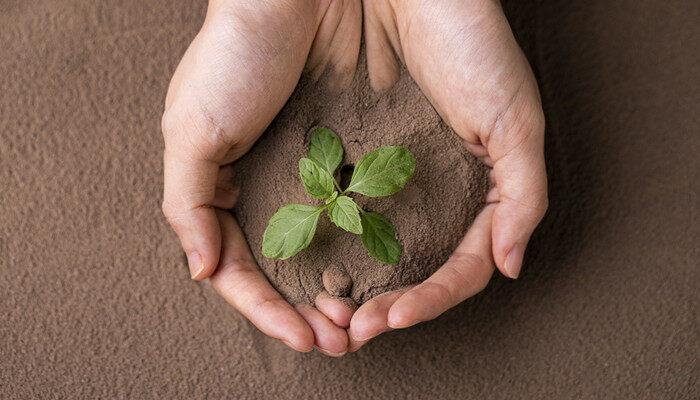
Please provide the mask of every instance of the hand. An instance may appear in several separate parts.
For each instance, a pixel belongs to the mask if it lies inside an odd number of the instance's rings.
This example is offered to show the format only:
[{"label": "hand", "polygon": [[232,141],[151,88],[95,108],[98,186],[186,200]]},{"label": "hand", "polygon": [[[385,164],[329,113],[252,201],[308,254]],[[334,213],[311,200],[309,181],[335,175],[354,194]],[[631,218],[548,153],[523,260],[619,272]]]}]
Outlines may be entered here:
[{"label": "hand", "polygon": [[498,2],[494,0],[467,1],[387,0],[364,2],[364,11],[368,67],[372,86],[379,90],[389,87],[398,79],[399,62],[405,63],[411,75],[443,118],[464,141],[466,147],[489,167],[493,187],[487,197],[487,206],[478,216],[449,260],[427,280],[412,288],[382,294],[362,305],[353,316],[349,330],[351,351],[356,350],[370,339],[387,330],[407,327],[433,318],[483,289],[490,279],[495,265],[505,275],[514,279],[519,275],[525,248],[533,231],[547,209],[546,175],[543,152],[544,120],[536,83],[527,61],[516,42]]},{"label": "hand", "polygon": [[201,280],[211,277],[211,283],[218,292],[264,333],[300,351],[310,351],[314,345],[326,354],[339,355],[347,351],[348,339],[346,329],[352,312],[335,299],[322,299],[319,303],[325,314],[310,306],[291,307],[273,288],[258,268],[237,222],[228,210],[236,203],[237,191],[231,187],[231,170],[228,165],[246,153],[285,103],[295,87],[305,65],[311,74],[318,75],[329,66],[333,66],[335,82],[341,85],[352,80],[359,50],[361,9],[359,2],[321,1],[317,3],[304,0],[237,1],[211,0],[203,26],[183,57],[173,77],[167,94],[162,126],[165,144],[163,212],[179,237],[187,257],[192,279]]}]

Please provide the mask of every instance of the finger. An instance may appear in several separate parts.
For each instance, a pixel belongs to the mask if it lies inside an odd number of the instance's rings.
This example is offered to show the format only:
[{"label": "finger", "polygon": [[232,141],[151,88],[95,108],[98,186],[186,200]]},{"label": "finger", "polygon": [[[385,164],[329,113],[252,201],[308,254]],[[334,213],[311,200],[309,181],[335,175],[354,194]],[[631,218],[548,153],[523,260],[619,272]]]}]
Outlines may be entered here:
[{"label": "finger", "polygon": [[217,175],[219,166],[214,162],[203,159],[193,152],[189,154],[181,150],[176,152],[174,146],[166,144],[166,149],[164,157],[164,190],[163,211],[169,223],[175,231],[187,256],[190,271],[192,279],[201,280],[211,275],[218,264],[221,245],[221,236],[219,224],[214,211],[211,206],[215,191]]},{"label": "finger", "polygon": [[230,186],[224,187],[217,186],[214,198],[211,203],[212,206],[217,208],[224,209],[230,209],[234,207],[240,193],[239,188]]},{"label": "finger", "polygon": [[488,173],[489,185],[493,188],[496,184],[495,176],[493,170],[494,169],[489,169]]},{"label": "finger", "polygon": [[348,342],[348,336],[345,330],[337,326],[321,312],[311,306],[304,304],[300,304],[295,307],[299,313],[306,321],[313,331],[314,337],[314,344],[322,353],[334,357],[338,357],[343,355],[347,352]]},{"label": "finger", "polygon": [[408,288],[403,288],[398,290],[381,294],[364,303],[355,313],[352,317],[348,331],[350,342],[349,351],[353,352],[356,351],[370,340],[378,335],[391,329],[387,322],[388,311],[394,303]]},{"label": "finger", "polygon": [[497,139],[493,140],[490,146],[493,153],[503,152],[503,155],[495,158],[493,173],[498,191],[498,204],[494,212],[493,223],[493,255],[497,266],[502,273],[511,278],[517,278],[520,272],[526,246],[534,230],[545,214],[547,207],[547,184],[543,150],[543,123],[525,123],[525,127],[509,133],[515,142],[504,144]]},{"label": "finger", "polygon": [[307,352],[312,350],[314,342],[314,334],[310,326],[302,317],[271,285],[256,265],[244,236],[240,228],[230,212],[220,210],[216,212],[222,228],[222,240],[223,246],[219,266],[216,272],[210,279],[213,286],[220,295],[266,335],[280,340],[297,351]]},{"label": "finger", "polygon": [[388,89],[398,80],[400,73],[399,59],[401,52],[396,25],[393,20],[393,11],[387,2],[378,2],[374,1],[363,3],[364,19],[364,26],[367,67],[372,89],[379,91]]},{"label": "finger", "polygon": [[471,153],[478,158],[483,158],[489,156],[488,151],[480,142],[475,144],[476,143],[471,143],[465,140],[465,146],[470,153]]},{"label": "finger", "polygon": [[345,87],[352,82],[357,67],[362,33],[360,21],[362,17],[362,3],[357,1],[345,2],[334,1],[329,3],[318,28],[310,49],[306,67],[314,79],[318,79],[326,70],[332,74],[331,82],[338,87]]},{"label": "finger", "polygon": [[337,326],[341,328],[348,328],[352,317],[357,308],[357,306],[351,298],[345,297],[334,297],[330,295],[325,291],[323,291],[315,298],[315,307],[321,312]]},{"label": "finger", "polygon": [[487,194],[486,199],[486,203],[489,204],[493,204],[498,202],[500,197],[499,195],[498,188],[494,186],[494,187],[491,188]]},{"label": "finger", "polygon": [[448,261],[426,280],[404,294],[393,304],[388,312],[388,326],[395,329],[405,328],[420,322],[433,319],[452,307],[481,291],[487,284],[494,270],[491,254],[491,220],[494,206],[487,206],[478,216],[470,228],[462,241]]},{"label": "finger", "polygon": [[476,157],[489,168],[493,168],[494,163],[492,159],[489,155],[487,150],[484,146],[480,144],[476,145],[465,141],[465,146],[469,152],[473,154]]}]

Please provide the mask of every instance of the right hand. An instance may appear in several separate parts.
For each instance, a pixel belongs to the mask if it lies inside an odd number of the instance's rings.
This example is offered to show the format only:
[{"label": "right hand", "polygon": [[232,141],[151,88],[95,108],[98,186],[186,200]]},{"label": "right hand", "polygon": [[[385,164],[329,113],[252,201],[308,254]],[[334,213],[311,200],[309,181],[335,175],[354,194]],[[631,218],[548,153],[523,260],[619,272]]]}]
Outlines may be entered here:
[{"label": "right hand", "polygon": [[411,289],[405,288],[382,294],[364,303],[353,316],[350,329],[351,350],[355,350],[382,332],[405,328],[434,318],[482,290],[488,283],[496,266],[506,277],[518,278],[527,242],[547,209],[547,184],[544,154],[544,117],[535,78],[522,51],[517,44],[499,1],[367,0],[365,4],[366,39],[369,76],[373,89],[387,89],[399,78],[399,63],[404,62],[410,74],[444,120],[463,141],[465,147],[488,167],[492,186],[486,200],[488,204],[479,214],[450,258],[431,276]]},{"label": "right hand", "polygon": [[361,5],[355,1],[255,0],[244,1],[211,0],[204,24],[184,55],[170,83],[162,123],[165,145],[163,211],[179,238],[187,257],[192,279],[200,281],[210,277],[214,289],[264,333],[299,351],[310,351],[314,346],[328,355],[343,355],[348,349],[347,331],[352,312],[339,301],[327,298],[319,309],[304,305],[293,307],[273,288],[257,266],[238,223],[228,210],[235,204],[237,192],[231,185],[230,164],[247,152],[283,106],[294,89],[305,65],[311,74],[318,75],[332,64],[334,73],[332,81],[341,86],[351,81],[356,67],[361,31]]}]

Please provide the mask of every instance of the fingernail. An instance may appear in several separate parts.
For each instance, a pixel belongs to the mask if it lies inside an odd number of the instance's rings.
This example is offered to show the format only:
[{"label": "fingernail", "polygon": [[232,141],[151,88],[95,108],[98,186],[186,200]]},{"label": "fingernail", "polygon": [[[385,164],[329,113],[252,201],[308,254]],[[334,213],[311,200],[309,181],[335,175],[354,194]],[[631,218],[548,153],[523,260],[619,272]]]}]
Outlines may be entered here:
[{"label": "fingernail", "polygon": [[524,246],[519,244],[515,244],[511,249],[506,258],[504,268],[507,274],[510,278],[514,279],[518,278],[521,268],[523,260],[524,252]]},{"label": "fingernail", "polygon": [[188,262],[188,266],[190,271],[191,279],[196,279],[201,273],[204,269],[204,266],[200,255],[197,251],[193,251],[187,255]]},{"label": "fingernail", "polygon": [[315,349],[320,352],[328,356],[335,357],[340,357],[346,354],[346,352],[335,353],[318,347],[316,346],[314,346]]},{"label": "fingernail", "polygon": [[388,328],[374,334],[366,335],[365,336],[361,335],[355,335],[349,334],[350,338],[352,341],[361,342],[365,342],[370,340],[374,338],[380,334],[389,330]]},{"label": "fingernail", "polygon": [[280,341],[292,349],[296,351],[306,353],[310,351],[312,350],[298,347],[294,345],[290,342],[286,340],[280,339]]},{"label": "fingernail", "polygon": [[349,350],[349,352],[355,352],[357,351],[368,342],[366,341],[354,341],[354,339],[350,341]]},{"label": "fingernail", "polygon": [[362,342],[367,341],[375,337],[377,335],[371,335],[368,337],[356,336],[350,335],[350,340],[356,342]]},{"label": "fingernail", "polygon": [[389,314],[387,318],[387,325],[392,328],[396,329],[401,327],[403,321],[394,313],[389,312]]},{"label": "fingernail", "polygon": [[418,323],[417,321],[398,317],[390,313],[388,317],[388,326],[393,329],[402,329],[407,328],[414,325]]}]

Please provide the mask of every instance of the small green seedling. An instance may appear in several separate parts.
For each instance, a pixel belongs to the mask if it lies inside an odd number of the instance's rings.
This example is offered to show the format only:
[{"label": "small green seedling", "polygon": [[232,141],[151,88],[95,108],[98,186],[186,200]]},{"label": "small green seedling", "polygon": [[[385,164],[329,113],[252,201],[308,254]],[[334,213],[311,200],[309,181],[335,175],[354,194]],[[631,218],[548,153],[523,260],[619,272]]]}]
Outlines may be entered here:
[{"label": "small green seedling", "polygon": [[352,192],[371,197],[389,196],[401,190],[411,178],[415,170],[416,162],[410,151],[404,147],[394,146],[381,147],[365,155],[355,167],[348,187],[342,190],[334,176],[343,158],[343,148],[339,137],[328,128],[315,128],[311,136],[308,156],[299,160],[299,171],[302,182],[308,194],[315,199],[322,200],[323,204],[315,206],[299,204],[284,205],[272,216],[264,233],[262,248],[263,256],[274,259],[288,259],[307,247],[313,238],[320,215],[325,210],[333,224],[349,232],[360,235],[363,244],[371,256],[384,263],[391,264],[398,264],[402,249],[396,235],[395,229],[389,220],[379,213],[364,210],[347,194]]}]

